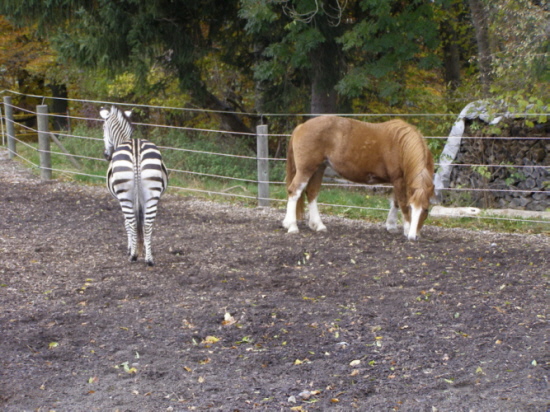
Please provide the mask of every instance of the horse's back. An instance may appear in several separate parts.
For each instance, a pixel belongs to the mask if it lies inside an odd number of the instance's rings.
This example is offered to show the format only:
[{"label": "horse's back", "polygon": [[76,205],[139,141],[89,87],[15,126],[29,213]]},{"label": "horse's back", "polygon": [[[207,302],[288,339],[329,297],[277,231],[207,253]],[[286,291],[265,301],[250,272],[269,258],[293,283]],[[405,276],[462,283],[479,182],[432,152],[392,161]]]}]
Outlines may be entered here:
[{"label": "horse's back", "polygon": [[325,161],[338,173],[346,179],[362,183],[375,183],[390,182],[403,175],[401,154],[404,140],[414,140],[417,145],[425,145],[419,131],[413,126],[402,120],[397,119],[381,123],[372,123],[336,116],[321,116],[309,120],[295,129],[292,138],[292,144],[296,159],[298,164],[306,165],[311,168]]},{"label": "horse's back", "polygon": [[408,129],[419,133],[415,127],[400,119],[396,119],[380,123],[372,123],[336,116],[328,115],[313,118],[297,126],[293,133],[293,139],[298,140],[317,141],[327,144],[343,144],[347,145],[360,144],[364,143],[365,141],[373,143],[381,142],[384,144],[390,143],[399,130]]}]

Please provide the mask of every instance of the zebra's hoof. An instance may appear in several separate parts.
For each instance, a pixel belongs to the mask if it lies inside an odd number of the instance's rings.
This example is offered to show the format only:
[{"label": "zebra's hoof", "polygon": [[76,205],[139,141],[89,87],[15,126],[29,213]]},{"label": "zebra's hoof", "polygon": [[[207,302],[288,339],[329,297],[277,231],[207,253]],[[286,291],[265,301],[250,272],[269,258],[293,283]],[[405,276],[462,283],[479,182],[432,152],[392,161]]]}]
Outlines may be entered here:
[{"label": "zebra's hoof", "polygon": [[137,261],[138,257],[137,255],[132,255],[129,257],[129,261],[132,262],[133,262]]},{"label": "zebra's hoof", "polygon": [[147,264],[150,268],[151,267],[155,265],[154,261],[150,260],[148,262],[147,260]]}]

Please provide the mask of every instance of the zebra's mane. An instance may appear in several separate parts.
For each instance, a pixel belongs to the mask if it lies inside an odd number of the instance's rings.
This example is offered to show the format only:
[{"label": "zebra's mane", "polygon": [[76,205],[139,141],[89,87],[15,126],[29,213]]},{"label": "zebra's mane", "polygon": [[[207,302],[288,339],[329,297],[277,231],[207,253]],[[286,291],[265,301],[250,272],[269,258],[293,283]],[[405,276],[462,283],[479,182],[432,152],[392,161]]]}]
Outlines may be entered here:
[{"label": "zebra's mane", "polygon": [[116,136],[115,141],[115,147],[123,141],[130,139],[133,133],[134,128],[129,118],[124,111],[114,105],[111,108],[111,114],[109,120],[111,130],[114,132],[112,137]]},{"label": "zebra's mane", "polygon": [[133,126],[130,119],[126,114],[125,111],[121,110],[118,106],[113,105],[111,108],[111,112],[112,114],[116,114],[118,121],[123,124],[126,122],[133,131]]}]

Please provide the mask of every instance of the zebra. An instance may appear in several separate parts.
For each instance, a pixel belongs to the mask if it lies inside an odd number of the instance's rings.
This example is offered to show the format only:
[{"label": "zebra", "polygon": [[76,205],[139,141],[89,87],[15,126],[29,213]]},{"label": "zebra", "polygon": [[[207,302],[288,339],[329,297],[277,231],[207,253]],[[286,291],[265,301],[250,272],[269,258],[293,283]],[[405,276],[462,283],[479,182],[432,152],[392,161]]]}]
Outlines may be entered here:
[{"label": "zebra", "polygon": [[153,266],[154,262],[151,247],[152,228],[157,212],[157,205],[168,184],[167,171],[160,153],[155,144],[144,139],[132,138],[133,126],[129,119],[132,111],[123,111],[113,105],[110,110],[104,108],[100,108],[100,116],[105,120],[103,126],[105,150],[104,155],[110,163],[107,173],[107,187],[111,194],[119,201],[125,220],[125,226],[128,238],[128,252],[130,261],[136,261],[139,253],[145,248],[145,260],[149,266]]}]

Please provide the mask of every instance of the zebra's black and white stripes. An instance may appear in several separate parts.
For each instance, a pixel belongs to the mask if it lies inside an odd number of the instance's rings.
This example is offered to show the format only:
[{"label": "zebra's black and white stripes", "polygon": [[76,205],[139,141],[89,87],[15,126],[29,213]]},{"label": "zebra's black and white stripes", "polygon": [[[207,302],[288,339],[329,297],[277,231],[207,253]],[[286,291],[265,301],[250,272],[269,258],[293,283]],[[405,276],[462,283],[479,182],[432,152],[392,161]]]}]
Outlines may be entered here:
[{"label": "zebra's black and white stripes", "polygon": [[157,206],[161,196],[167,186],[167,171],[163,163],[161,153],[153,143],[144,139],[138,139],[132,138],[133,127],[129,119],[130,112],[124,112],[115,106],[110,109],[100,109],[100,116],[105,119],[104,128],[105,157],[110,163],[107,174],[107,185],[111,194],[118,199],[125,218],[125,225],[128,237],[128,251],[131,261],[136,261],[139,253],[144,247],[146,260],[149,266],[154,265],[151,247],[151,240],[153,224],[157,213]]}]

